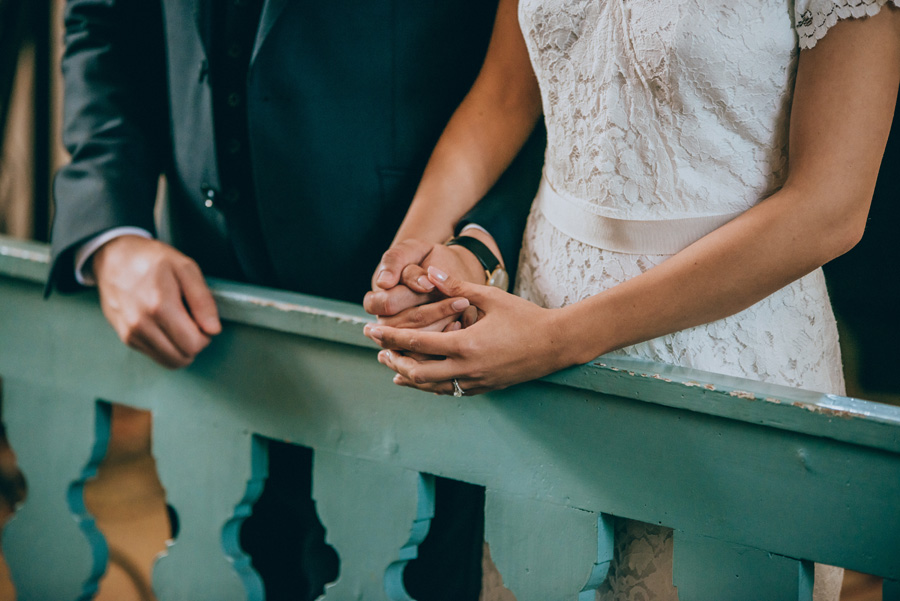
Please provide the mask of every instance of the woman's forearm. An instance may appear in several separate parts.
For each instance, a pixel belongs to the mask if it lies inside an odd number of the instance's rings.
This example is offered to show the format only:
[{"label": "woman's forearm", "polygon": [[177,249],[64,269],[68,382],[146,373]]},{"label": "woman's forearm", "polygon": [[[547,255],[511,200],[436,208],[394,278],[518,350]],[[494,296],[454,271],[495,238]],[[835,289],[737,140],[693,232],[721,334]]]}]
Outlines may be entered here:
[{"label": "woman's forearm", "polygon": [[790,139],[790,174],[784,188],[743,214],[649,271],[609,290],[559,311],[560,326],[572,340],[573,363],[583,362],[607,351],[735,314],[850,249],[862,237],[880,162],[891,125],[900,77],[900,10],[887,8],[873,18],[841,22],[813,49],[801,53],[792,111]]},{"label": "woman's forearm", "polygon": [[472,88],[454,114],[438,142],[426,168],[408,213],[397,233],[395,241],[411,238],[440,243],[450,236],[455,225],[487,192],[512,161],[528,137],[541,114],[540,95],[518,24],[515,0],[501,0],[485,62]]},{"label": "woman's forearm", "polygon": [[572,341],[570,364],[583,363],[609,351],[730,316],[747,308],[847,250],[858,237],[868,200],[859,199],[860,213],[849,217],[843,225],[831,221],[827,216],[815,212],[815,198],[806,190],[786,188],[647,272],[582,301],[559,310],[557,317],[566,338]]},{"label": "woman's forearm", "polygon": [[[777,193],[643,274],[579,302],[559,309],[543,309],[525,300],[486,286],[474,286],[432,269],[428,278],[447,296],[464,296],[484,314],[472,327],[449,333],[421,333],[381,326],[368,327],[367,334],[385,349],[379,359],[397,372],[395,383],[444,394],[454,392],[453,382],[474,393],[501,388],[585,361],[612,350],[736,314],[851,248],[861,237],[891,122],[900,81],[900,10],[887,6],[876,16],[839,22],[813,49],[801,52],[791,113],[788,180]],[[443,359],[417,359],[391,350],[411,350]]]}]

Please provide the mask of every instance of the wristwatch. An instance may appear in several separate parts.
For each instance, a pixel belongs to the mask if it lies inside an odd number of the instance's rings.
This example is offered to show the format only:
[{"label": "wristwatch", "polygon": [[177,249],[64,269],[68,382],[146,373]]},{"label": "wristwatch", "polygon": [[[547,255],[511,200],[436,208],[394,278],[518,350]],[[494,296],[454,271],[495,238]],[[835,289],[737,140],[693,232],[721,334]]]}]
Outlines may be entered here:
[{"label": "wristwatch", "polygon": [[458,245],[463,247],[470,251],[477,259],[484,269],[486,276],[486,284],[507,291],[509,284],[509,278],[508,274],[501,264],[499,259],[495,256],[487,246],[479,240],[471,236],[458,236],[451,239],[444,244],[448,246]]}]

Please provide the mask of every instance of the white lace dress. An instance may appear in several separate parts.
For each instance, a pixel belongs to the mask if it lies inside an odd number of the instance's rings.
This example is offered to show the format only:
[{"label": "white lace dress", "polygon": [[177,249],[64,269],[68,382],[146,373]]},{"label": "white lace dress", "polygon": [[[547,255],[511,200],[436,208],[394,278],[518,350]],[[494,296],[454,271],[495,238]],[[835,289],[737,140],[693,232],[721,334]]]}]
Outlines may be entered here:
[{"label": "white lace dress", "polygon": [[[751,0],[716,2],[705,0],[520,0],[519,19],[541,89],[548,137],[544,179],[530,216],[520,259],[517,293],[545,307],[559,307],[584,299],[642,273],[779,189],[786,176],[789,109],[799,49],[813,47],[840,18],[872,16],[888,1],[900,5],[900,0]],[[830,393],[844,393],[837,332],[821,270],[817,270],[735,316],[621,349],[620,354]],[[672,531],[662,528],[623,520],[616,534],[616,557],[600,599],[677,599],[672,583]],[[838,599],[841,571],[817,567],[815,600]]]}]

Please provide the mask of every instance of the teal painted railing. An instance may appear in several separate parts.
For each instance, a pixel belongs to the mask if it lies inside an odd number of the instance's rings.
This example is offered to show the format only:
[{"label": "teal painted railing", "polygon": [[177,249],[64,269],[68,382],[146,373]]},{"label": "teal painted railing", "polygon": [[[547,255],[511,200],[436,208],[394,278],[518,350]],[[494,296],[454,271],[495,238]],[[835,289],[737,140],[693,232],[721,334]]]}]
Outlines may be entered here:
[{"label": "teal painted railing", "polygon": [[153,584],[160,601],[261,599],[260,582],[237,545],[237,527],[261,487],[265,466],[264,436],[314,448],[313,495],[329,541],[341,556],[341,577],[325,592],[328,600],[404,598],[395,586],[398,563],[411,557],[430,514],[431,473],[485,486],[486,537],[505,584],[521,601],[586,600],[604,577],[612,551],[611,525],[616,515],[674,528],[674,577],[681,601],[811,599],[810,562],[827,563],[885,577],[885,599],[900,600],[900,408],[654,364],[608,358],[483,397],[440,397],[397,388],[360,331],[367,318],[359,306],[226,282],[211,282],[226,328],[190,368],[171,373],[123,346],[105,323],[93,294],[41,296],[48,258],[46,246],[0,239],[0,376],[4,381],[3,419],[29,485],[29,497],[3,532],[3,549],[22,600],[61,601],[87,595],[106,566],[106,546],[85,510],[80,489],[103,455],[108,432],[107,401],[152,411],[153,447],[167,499],[179,514],[180,533],[154,569]]}]

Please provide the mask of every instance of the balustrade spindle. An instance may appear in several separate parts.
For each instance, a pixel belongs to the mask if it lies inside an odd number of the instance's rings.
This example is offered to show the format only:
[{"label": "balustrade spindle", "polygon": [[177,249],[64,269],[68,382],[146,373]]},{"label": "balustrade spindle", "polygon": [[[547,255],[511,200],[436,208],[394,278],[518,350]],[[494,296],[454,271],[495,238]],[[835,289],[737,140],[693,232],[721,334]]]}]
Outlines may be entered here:
[{"label": "balustrade spindle", "polygon": [[483,397],[441,398],[396,387],[361,330],[368,318],[357,305],[226,282],[210,281],[225,327],[189,369],[170,372],[121,344],[103,318],[94,293],[41,299],[48,254],[44,245],[0,238],[0,376],[4,381],[3,420],[29,486],[28,498],[3,532],[3,548],[21,599],[68,601],[88,596],[105,563],[104,546],[78,505],[78,482],[91,474],[106,435],[97,425],[97,399],[151,411],[159,476],[182,527],[174,543],[155,568],[153,582],[158,600],[261,600],[261,583],[238,545],[237,530],[262,487],[266,469],[263,437],[313,449],[313,496],[329,542],[341,557],[340,576],[326,591],[326,600],[404,600],[401,567],[413,555],[433,512],[428,473],[485,487],[485,527],[491,553],[508,588],[522,601],[589,601],[612,557],[612,523],[620,517],[674,529],[674,577],[683,601],[715,599],[808,599],[811,562],[837,565],[885,578],[884,599],[900,601],[900,408],[612,356]]}]

